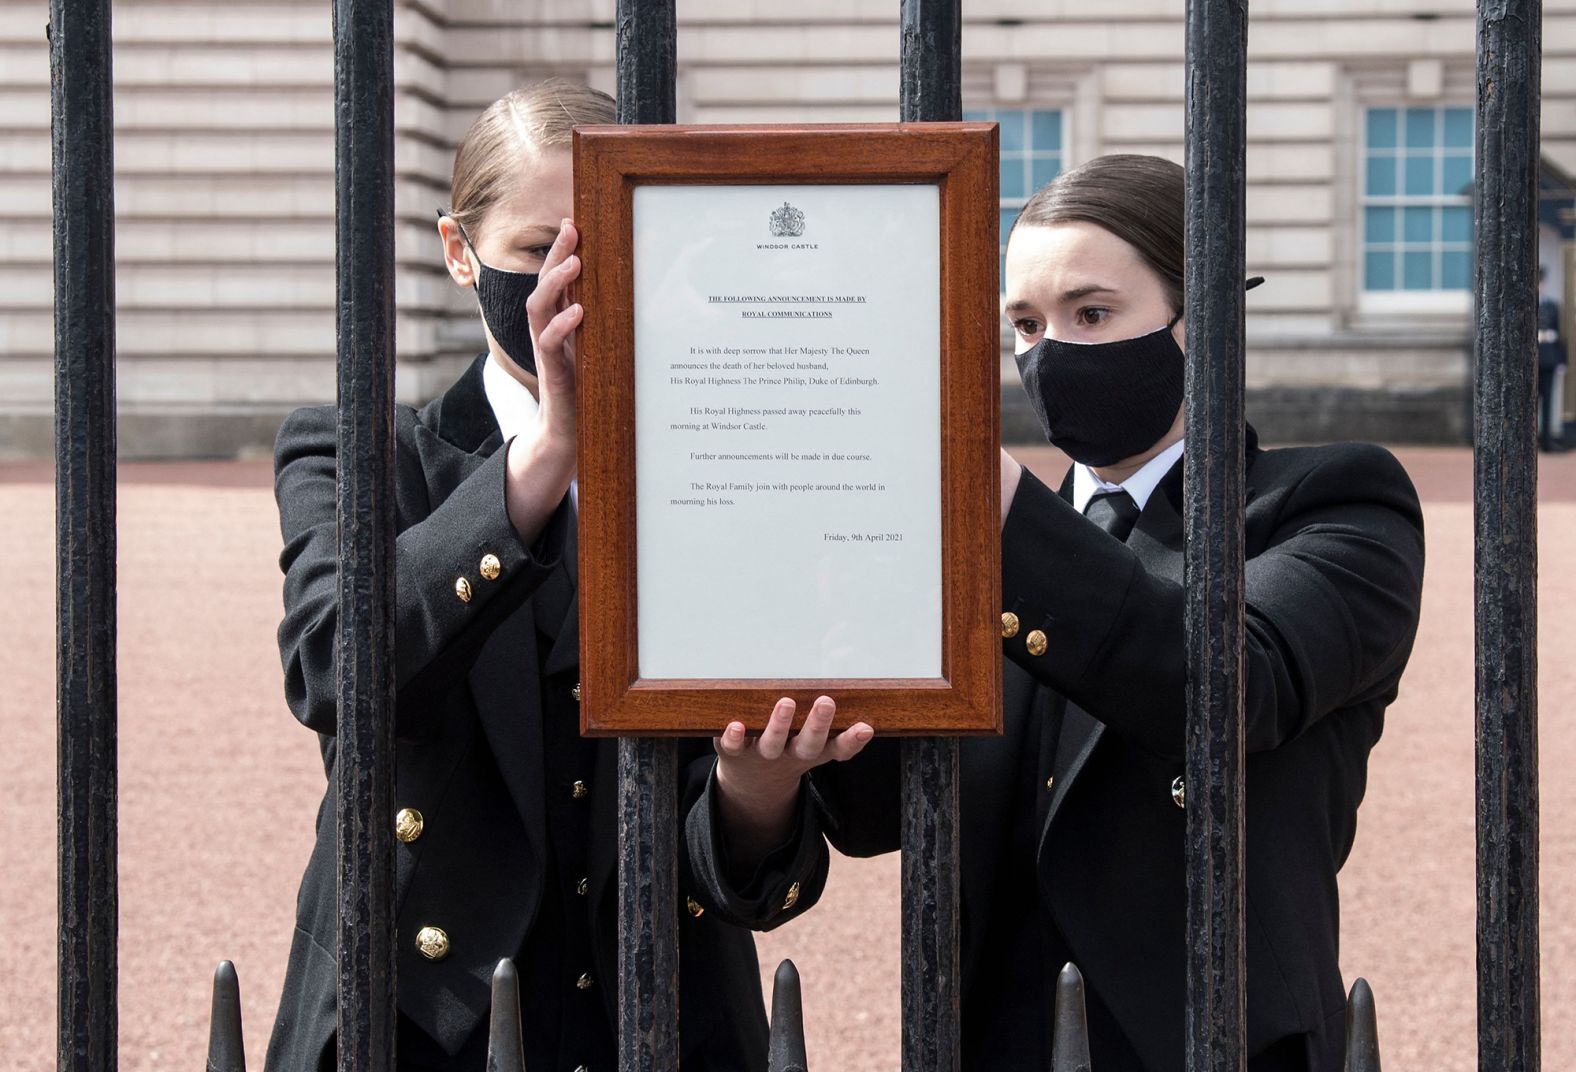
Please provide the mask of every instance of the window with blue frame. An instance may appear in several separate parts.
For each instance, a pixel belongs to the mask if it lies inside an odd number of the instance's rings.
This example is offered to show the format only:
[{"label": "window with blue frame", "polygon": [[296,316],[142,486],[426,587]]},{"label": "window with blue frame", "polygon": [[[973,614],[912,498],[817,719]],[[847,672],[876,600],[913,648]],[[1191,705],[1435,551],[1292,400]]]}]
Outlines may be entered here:
[{"label": "window with blue frame", "polygon": [[1473,147],[1473,109],[1469,107],[1367,108],[1363,146],[1363,288],[1369,292],[1462,291],[1471,288]]},{"label": "window with blue frame", "polygon": [[1061,109],[1027,108],[998,108],[965,111],[964,120],[996,122],[1000,125],[999,234],[999,259],[1003,287],[1006,243],[1012,224],[1030,196],[1061,172],[1064,158],[1064,123]]}]

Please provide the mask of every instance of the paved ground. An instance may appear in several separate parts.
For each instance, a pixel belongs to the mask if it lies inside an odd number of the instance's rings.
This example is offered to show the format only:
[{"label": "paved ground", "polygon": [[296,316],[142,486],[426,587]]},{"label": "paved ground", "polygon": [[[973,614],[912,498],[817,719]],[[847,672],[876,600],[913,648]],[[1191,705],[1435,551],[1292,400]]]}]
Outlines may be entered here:
[{"label": "paved ground", "polygon": [[[265,463],[124,467],[120,501],[121,1067],[125,1072],[202,1067],[212,965],[226,957],[240,965],[251,1067],[259,1069],[287,953],[295,887],[308,851],[322,777],[314,740],[284,710],[273,633],[280,610],[275,519]],[[1451,1072],[1474,1070],[1471,464],[1464,450],[1403,452],[1426,500],[1430,559],[1419,647],[1373,763],[1357,848],[1343,873],[1345,971],[1375,984],[1386,1067]],[[53,1069],[55,895],[52,486],[45,467],[0,467],[0,682],[0,916],[8,935],[0,953],[0,1068],[14,1072]],[[1576,850],[1576,725],[1565,708],[1576,687],[1576,572],[1564,565],[1576,555],[1576,455],[1547,460],[1542,479],[1543,1022],[1545,1068],[1576,1068]],[[817,911],[759,941],[765,966],[792,955],[806,976],[810,1055],[819,1067],[890,1072],[898,1063],[897,859],[835,862],[829,894]],[[1032,461],[1053,476],[1058,462],[1047,450]]]}]

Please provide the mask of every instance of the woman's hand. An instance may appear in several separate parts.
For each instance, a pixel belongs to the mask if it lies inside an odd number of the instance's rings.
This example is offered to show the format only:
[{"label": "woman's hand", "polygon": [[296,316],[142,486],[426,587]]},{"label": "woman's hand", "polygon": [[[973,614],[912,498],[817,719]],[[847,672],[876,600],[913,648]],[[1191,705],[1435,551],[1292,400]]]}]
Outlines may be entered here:
[{"label": "woman's hand", "polygon": [[566,219],[540,270],[538,284],[526,304],[537,368],[539,412],[532,432],[513,439],[507,460],[506,504],[509,518],[523,542],[532,544],[566,493],[575,471],[576,422],[574,333],[583,319],[583,307],[572,300],[571,286],[580,273],[581,262],[575,252],[579,236],[571,220]]},{"label": "woman's hand", "polygon": [[1022,465],[1002,448],[1000,452],[1001,476],[1000,519],[1003,529],[1005,524],[1022,475]]},{"label": "woman's hand", "polygon": [[816,700],[798,735],[789,735],[796,707],[792,698],[779,699],[760,738],[750,742],[742,722],[732,722],[713,744],[719,756],[716,777],[719,794],[719,809],[735,870],[751,873],[760,859],[790,836],[803,774],[830,761],[847,760],[858,754],[874,735],[873,727],[859,721],[829,741],[828,734],[836,710],[834,701],[824,695]]}]

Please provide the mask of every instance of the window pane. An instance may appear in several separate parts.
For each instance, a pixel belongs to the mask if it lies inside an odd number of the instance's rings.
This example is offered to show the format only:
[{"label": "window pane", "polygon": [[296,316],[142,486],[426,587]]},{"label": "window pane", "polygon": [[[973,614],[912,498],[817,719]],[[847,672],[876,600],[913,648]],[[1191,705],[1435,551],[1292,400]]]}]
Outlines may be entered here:
[{"label": "window pane", "polygon": [[1002,110],[997,117],[1000,124],[1000,151],[1004,153],[1022,151],[1025,147],[1025,125],[1023,112]]},{"label": "window pane", "polygon": [[1408,108],[1406,112],[1405,126],[1406,130],[1406,147],[1412,149],[1430,149],[1436,146],[1435,126],[1436,112],[1431,108]]},{"label": "window pane", "polygon": [[1035,110],[1032,119],[1033,124],[1032,131],[1033,148],[1040,152],[1050,151],[1058,153],[1062,146],[1061,115],[1060,110]]},{"label": "window pane", "polygon": [[1444,146],[1454,148],[1471,148],[1473,144],[1473,110],[1469,108],[1446,108],[1444,120]]},{"label": "window pane", "polygon": [[1434,209],[1430,207],[1406,207],[1404,211],[1404,238],[1407,243],[1431,244],[1434,239]]},{"label": "window pane", "polygon": [[1394,196],[1397,191],[1397,175],[1396,158],[1391,156],[1376,156],[1370,157],[1367,163],[1367,176],[1366,193],[1371,196]]},{"label": "window pane", "polygon": [[1367,147],[1375,149],[1394,149],[1397,145],[1397,114],[1395,109],[1376,109],[1368,109],[1367,138]]},{"label": "window pane", "polygon": [[1000,208],[1000,244],[1004,247],[1013,223],[1020,211],[1021,207]]},{"label": "window pane", "polygon": [[963,112],[963,120],[971,122],[992,121],[994,117],[989,110],[976,110]]},{"label": "window pane", "polygon": [[999,162],[1000,176],[999,197],[1006,199],[1021,199],[1028,197],[1028,192],[1025,188],[1023,158],[1016,156],[1003,156]]},{"label": "window pane", "polygon": [[1403,253],[1403,290],[1433,290],[1433,255],[1429,252],[1410,252]]},{"label": "window pane", "polygon": [[1365,210],[1365,241],[1370,244],[1395,242],[1396,237],[1396,209],[1387,207],[1370,207]]},{"label": "window pane", "polygon": [[1060,157],[1037,157],[1033,162],[1032,185],[1036,191],[1056,177],[1060,170]]},{"label": "window pane", "polygon": [[1434,155],[1408,156],[1405,160],[1405,179],[1404,190],[1407,195],[1432,195],[1436,193],[1435,178],[1437,169]]},{"label": "window pane", "polygon": [[1395,255],[1389,252],[1374,253],[1370,251],[1365,258],[1365,287],[1369,290],[1396,290],[1395,273]]},{"label": "window pane", "polygon": [[1447,206],[1442,209],[1442,239],[1446,242],[1472,242],[1472,209],[1466,206]]},{"label": "window pane", "polygon": [[1441,288],[1449,290],[1464,290],[1472,288],[1470,252],[1462,251],[1453,251],[1442,254],[1441,273]]},{"label": "window pane", "polygon": [[1447,154],[1443,161],[1443,178],[1442,189],[1444,194],[1452,196],[1461,195],[1470,195],[1472,186],[1472,158],[1470,154]]}]

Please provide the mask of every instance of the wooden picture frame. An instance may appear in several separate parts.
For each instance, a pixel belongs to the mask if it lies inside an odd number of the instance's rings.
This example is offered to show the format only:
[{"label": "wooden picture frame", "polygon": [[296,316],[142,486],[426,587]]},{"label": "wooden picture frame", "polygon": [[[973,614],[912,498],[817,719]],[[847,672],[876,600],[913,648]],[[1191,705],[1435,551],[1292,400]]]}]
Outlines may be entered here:
[{"label": "wooden picture frame", "polygon": [[[816,696],[827,693],[838,702],[836,728],[866,720],[882,735],[1001,733],[998,196],[997,127],[989,122],[928,124],[777,126],[592,126],[574,132],[575,211],[583,266],[576,292],[586,311],[577,342],[581,716],[583,734],[607,736],[717,735],[733,719],[758,732],[780,696],[794,697],[800,724]],[[940,338],[940,674],[915,678],[646,678],[640,673],[637,591],[636,440],[635,191],[643,186],[864,185],[933,185],[939,192]],[[768,606],[719,606],[715,626],[718,630],[760,629],[772,611]]]}]

